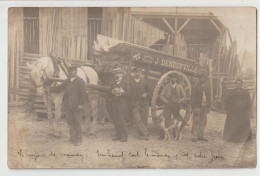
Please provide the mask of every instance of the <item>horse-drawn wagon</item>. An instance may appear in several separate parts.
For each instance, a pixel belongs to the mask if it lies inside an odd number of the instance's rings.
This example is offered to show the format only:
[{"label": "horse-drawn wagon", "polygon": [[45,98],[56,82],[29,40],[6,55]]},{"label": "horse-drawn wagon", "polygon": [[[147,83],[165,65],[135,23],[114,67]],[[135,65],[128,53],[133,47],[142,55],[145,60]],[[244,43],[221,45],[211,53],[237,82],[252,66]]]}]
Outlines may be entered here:
[{"label": "horse-drawn wagon", "polygon": [[[177,57],[167,53],[153,49],[129,43],[111,38],[101,35],[97,35],[97,41],[95,44],[94,49],[98,56],[104,56],[107,62],[100,66],[102,69],[97,70],[100,73],[101,79],[104,66],[105,65],[111,64],[111,62],[118,63],[113,65],[117,66],[120,65],[125,71],[128,76],[131,74],[131,67],[140,67],[143,71],[143,76],[148,80],[148,84],[152,92],[151,103],[150,103],[153,122],[157,125],[159,114],[163,111],[163,107],[162,103],[160,99],[160,94],[163,88],[169,81],[169,77],[173,74],[177,75],[178,83],[181,84],[187,95],[187,102],[181,107],[185,111],[185,116],[190,116],[190,107],[189,98],[193,82],[200,74],[208,74],[209,72],[207,67],[203,67],[199,65],[196,61],[190,59]],[[95,85],[91,87],[95,90]],[[102,75],[106,75],[109,73],[106,73]]]}]

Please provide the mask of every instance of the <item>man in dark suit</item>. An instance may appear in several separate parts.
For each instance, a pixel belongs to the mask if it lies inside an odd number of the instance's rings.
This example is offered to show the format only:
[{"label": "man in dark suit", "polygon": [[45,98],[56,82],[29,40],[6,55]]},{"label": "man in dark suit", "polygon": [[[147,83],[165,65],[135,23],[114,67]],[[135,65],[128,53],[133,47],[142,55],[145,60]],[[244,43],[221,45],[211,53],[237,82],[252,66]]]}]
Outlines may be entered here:
[{"label": "man in dark suit", "polygon": [[128,112],[128,104],[129,92],[130,90],[128,82],[123,78],[123,74],[121,68],[114,68],[113,71],[114,79],[115,79],[112,83],[111,87],[112,89],[111,102],[112,114],[113,118],[112,120],[114,124],[116,132],[116,136],[111,140],[116,141],[127,142],[127,135],[125,119]]},{"label": "man in dark suit", "polygon": [[134,75],[134,77],[130,79],[129,83],[130,85],[131,95],[131,103],[133,118],[139,134],[139,139],[142,140],[142,139],[147,140],[149,139],[149,133],[147,128],[147,124],[149,107],[149,102],[150,92],[147,81],[143,78],[141,77],[142,73],[142,69],[136,67],[133,69]]},{"label": "man in dark suit", "polygon": [[73,66],[69,66],[71,67],[68,67],[69,75],[68,79],[67,79],[60,85],[52,87],[50,87],[48,91],[51,92],[60,92],[64,90],[65,90],[63,98],[63,104],[66,111],[66,119],[69,127],[70,133],[70,137],[69,142],[73,143],[76,146],[81,145],[82,141],[82,128],[81,130],[82,115],[83,105],[86,97],[85,84],[82,78],[78,77],[77,74],[77,67]]},{"label": "man in dark suit", "polygon": [[191,105],[193,113],[193,115],[192,134],[196,137],[192,139],[193,142],[202,141],[206,141],[208,140],[203,137],[207,122],[207,114],[210,110],[211,105],[210,94],[209,85],[208,87],[207,79],[206,75],[200,73],[199,78],[199,82],[194,85],[191,92]]}]

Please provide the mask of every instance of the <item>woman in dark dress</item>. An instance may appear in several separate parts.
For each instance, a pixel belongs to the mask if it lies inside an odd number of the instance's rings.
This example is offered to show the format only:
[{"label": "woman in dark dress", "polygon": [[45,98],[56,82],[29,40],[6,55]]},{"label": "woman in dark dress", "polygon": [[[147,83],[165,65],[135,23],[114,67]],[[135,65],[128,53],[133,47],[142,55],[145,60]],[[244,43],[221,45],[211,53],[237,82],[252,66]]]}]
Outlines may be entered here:
[{"label": "woman in dark dress", "polygon": [[249,92],[248,90],[242,88],[242,80],[237,78],[236,83],[236,88],[230,92],[230,93],[227,99],[226,109],[228,113],[227,114],[226,122],[225,123],[223,136],[224,140],[231,142],[238,143],[247,142],[247,141],[252,139],[252,137],[250,121],[249,113],[251,109],[252,104]]}]

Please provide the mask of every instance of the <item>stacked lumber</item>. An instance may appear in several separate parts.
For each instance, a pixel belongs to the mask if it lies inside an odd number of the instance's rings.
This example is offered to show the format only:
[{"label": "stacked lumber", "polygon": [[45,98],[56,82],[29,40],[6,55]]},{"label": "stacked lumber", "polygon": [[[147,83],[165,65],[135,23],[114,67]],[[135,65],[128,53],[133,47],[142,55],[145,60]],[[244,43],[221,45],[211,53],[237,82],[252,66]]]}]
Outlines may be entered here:
[{"label": "stacked lumber", "polygon": [[32,100],[35,94],[35,88],[31,80],[30,75],[30,70],[31,70],[26,64],[27,62],[31,63],[35,61],[41,57],[42,56],[35,54],[31,54],[27,53],[23,55],[23,58],[21,63],[19,67],[20,68],[19,79],[20,80],[19,85],[19,100],[25,102],[33,101]]},{"label": "stacked lumber", "polygon": [[[40,8],[39,15],[40,19],[40,53],[44,55],[48,55],[51,51],[55,51],[55,54],[60,57],[72,58],[75,60],[88,60],[88,48],[89,50],[88,41],[88,24],[89,20],[87,19],[88,15],[88,8]],[[97,27],[100,27],[102,21],[93,21]],[[94,34],[89,34],[89,36],[96,35]]]},{"label": "stacked lumber", "polygon": [[161,30],[145,22],[138,18],[131,16],[129,8],[104,8],[103,11],[102,32],[103,35],[113,38],[129,42],[135,44],[147,47],[151,46],[154,43],[160,39],[164,37],[164,31]]},{"label": "stacked lumber", "polygon": [[183,58],[187,58],[187,50],[186,43],[182,34],[180,33],[176,33],[172,35],[174,35],[174,50],[173,54],[176,56]]},{"label": "stacked lumber", "polygon": [[201,54],[202,53],[206,54],[205,53],[205,52],[207,49],[207,44],[187,44],[186,46],[187,54],[187,58],[197,61],[199,61]]},{"label": "stacked lumber", "polygon": [[226,30],[222,30],[222,31],[216,40],[214,51],[212,54],[213,62],[213,74],[225,74],[228,76],[237,76],[240,70],[240,65],[238,59],[237,49],[237,45],[236,41],[232,41],[230,46],[228,48],[226,45]]},{"label": "stacked lumber", "polygon": [[171,45],[169,44],[167,45],[163,45],[162,47],[162,51],[168,53],[172,55],[174,55],[174,51],[175,45]]}]

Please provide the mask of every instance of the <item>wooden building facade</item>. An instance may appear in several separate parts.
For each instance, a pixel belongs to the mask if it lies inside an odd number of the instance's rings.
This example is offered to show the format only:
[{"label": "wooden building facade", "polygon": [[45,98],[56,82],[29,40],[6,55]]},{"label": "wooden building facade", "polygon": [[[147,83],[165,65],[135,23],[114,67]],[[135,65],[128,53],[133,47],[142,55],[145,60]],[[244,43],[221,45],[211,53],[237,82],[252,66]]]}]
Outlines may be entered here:
[{"label": "wooden building facade", "polygon": [[93,8],[81,7],[69,8],[27,7],[16,7],[14,8],[9,8],[8,31],[8,87],[9,91],[8,96],[8,101],[29,100],[28,95],[32,88],[30,84],[29,70],[26,66],[26,62],[30,62],[34,61],[41,56],[46,56],[51,52],[58,56],[71,61],[77,61],[85,63],[96,63],[92,50],[97,34],[102,34],[122,40],[149,47],[154,42],[161,38],[165,32],[149,24],[142,22],[136,18],[132,18],[130,12],[130,8]]},{"label": "wooden building facade", "polygon": [[[118,7],[114,8],[79,7],[71,8],[64,7],[50,8],[46,7],[34,8],[30,7],[26,8],[19,7],[15,8],[9,8],[8,31],[8,87],[9,91],[8,98],[9,101],[18,101],[19,99],[25,101],[29,100],[29,95],[32,89],[30,82],[29,70],[26,66],[26,62],[30,61],[34,61],[41,56],[45,56],[52,52],[57,56],[68,60],[72,62],[95,64],[99,63],[93,53],[92,48],[96,39],[97,34],[101,34],[113,38],[139,45],[156,49],[159,45],[160,50],[179,57],[193,59],[199,62],[211,60],[213,71],[213,83],[215,80],[217,87],[214,96],[220,95],[221,85],[220,80],[227,76],[235,76],[239,71],[239,63],[237,59],[236,42],[232,38],[228,30],[216,17],[203,14],[192,14],[156,13],[134,12],[129,8],[122,8]],[[230,40],[231,45],[228,48],[225,44],[226,40]]]}]

